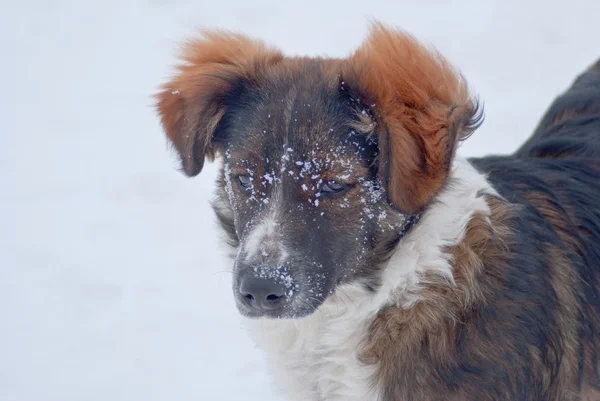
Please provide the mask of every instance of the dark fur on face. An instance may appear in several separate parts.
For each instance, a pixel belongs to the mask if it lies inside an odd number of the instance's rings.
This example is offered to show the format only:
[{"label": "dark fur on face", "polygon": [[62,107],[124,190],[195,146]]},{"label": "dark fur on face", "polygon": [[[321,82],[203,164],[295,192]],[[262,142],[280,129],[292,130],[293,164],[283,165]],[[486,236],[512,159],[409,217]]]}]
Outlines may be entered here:
[{"label": "dark fur on face", "polygon": [[[334,73],[337,62],[296,60],[281,72],[275,72],[258,85],[254,83],[239,83],[233,94],[224,100],[227,111],[212,137],[224,153],[224,168],[218,183],[219,193],[214,208],[229,231],[233,243],[240,246],[234,267],[234,294],[240,286],[240,278],[249,274],[281,282],[288,290],[288,303],[272,315],[279,317],[299,317],[313,312],[339,283],[362,279],[365,286],[376,286],[375,271],[400,237],[408,216],[395,212],[386,200],[385,191],[378,176],[378,139],[370,134],[374,124],[368,108],[346,86],[340,75]],[[261,244],[249,243],[254,230],[260,230],[263,224],[275,224],[274,232],[264,234]],[[339,192],[326,192],[323,187],[332,181],[347,186]],[[239,302],[240,311],[250,317],[256,314]],[[248,177],[252,185],[244,187],[239,180],[240,176]]]}]

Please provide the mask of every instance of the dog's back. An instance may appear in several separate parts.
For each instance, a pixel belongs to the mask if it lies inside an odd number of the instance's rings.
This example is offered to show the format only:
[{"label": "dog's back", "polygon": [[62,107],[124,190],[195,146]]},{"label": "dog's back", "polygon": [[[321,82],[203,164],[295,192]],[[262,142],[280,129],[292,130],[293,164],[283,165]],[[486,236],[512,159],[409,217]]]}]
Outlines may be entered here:
[{"label": "dog's back", "polygon": [[516,156],[523,157],[577,158],[583,162],[590,162],[597,171],[600,158],[600,59],[595,64],[577,78],[569,90],[557,99],[551,106],[530,139],[516,152]]},{"label": "dog's back", "polygon": [[[554,101],[532,136],[520,149],[510,156],[473,159],[472,163],[488,175],[489,180],[503,197],[512,202],[523,206],[514,224],[516,238],[513,247],[513,279],[511,296],[523,296],[523,302],[533,299],[545,300],[546,305],[523,309],[521,318],[527,322],[543,322],[543,327],[555,329],[542,333],[531,326],[520,335],[542,347],[540,357],[546,366],[552,366],[550,379],[560,381],[559,375],[568,376],[582,384],[588,400],[600,400],[600,184],[600,65],[599,61],[578,77],[570,89]],[[530,280],[529,275],[536,275],[536,280]]]}]

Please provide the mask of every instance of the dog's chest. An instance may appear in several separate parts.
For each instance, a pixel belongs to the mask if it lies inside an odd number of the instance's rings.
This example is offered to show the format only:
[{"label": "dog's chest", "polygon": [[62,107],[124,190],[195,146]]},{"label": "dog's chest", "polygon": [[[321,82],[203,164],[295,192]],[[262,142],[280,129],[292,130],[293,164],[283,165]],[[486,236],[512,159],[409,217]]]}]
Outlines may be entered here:
[{"label": "dog's chest", "polygon": [[258,346],[267,354],[271,372],[278,386],[289,400],[306,401],[375,401],[379,398],[371,389],[370,382],[374,367],[361,364],[357,357],[358,350],[367,333],[368,321],[352,319],[352,314],[346,313],[333,317],[324,313],[318,313],[301,320],[253,321],[248,319],[247,326]]}]

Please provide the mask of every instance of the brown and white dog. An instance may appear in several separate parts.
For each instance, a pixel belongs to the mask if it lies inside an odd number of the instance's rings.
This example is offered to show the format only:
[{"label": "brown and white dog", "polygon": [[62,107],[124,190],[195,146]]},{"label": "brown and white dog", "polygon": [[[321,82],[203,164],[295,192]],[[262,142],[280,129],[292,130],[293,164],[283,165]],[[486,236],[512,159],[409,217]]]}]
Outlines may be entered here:
[{"label": "brown and white dog", "polygon": [[407,34],[375,23],[366,42],[347,59],[284,57],[279,51],[235,33],[209,32],[185,45],[182,66],[157,96],[163,128],[181,156],[184,172],[193,177],[200,172],[206,158],[223,157],[214,208],[234,250],[233,294],[259,346],[266,352],[277,380],[289,400],[314,401],[528,400],[533,401],[600,400],[600,62],[581,75],[570,89],[555,101],[529,141],[513,155],[465,160],[455,155],[457,144],[476,128],[481,116],[463,78],[437,52],[427,49]]}]

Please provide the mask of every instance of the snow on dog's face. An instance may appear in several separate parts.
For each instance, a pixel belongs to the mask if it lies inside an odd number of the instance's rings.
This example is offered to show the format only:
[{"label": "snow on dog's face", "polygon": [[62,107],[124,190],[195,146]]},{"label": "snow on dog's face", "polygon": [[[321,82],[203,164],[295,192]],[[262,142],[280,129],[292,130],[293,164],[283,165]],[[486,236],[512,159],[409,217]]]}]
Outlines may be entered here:
[{"label": "snow on dog's face", "polygon": [[234,266],[233,289],[240,312],[249,317],[291,318],[305,316],[315,311],[339,284],[357,280],[371,290],[378,286],[378,271],[409,225],[443,186],[458,138],[464,135],[474,109],[463,83],[440,57],[431,54],[408,36],[376,25],[369,40],[351,58],[344,60],[285,58],[278,52],[238,35],[210,33],[202,40],[190,42],[178,74],[158,96],[158,106],[166,132],[181,155],[185,172],[191,176],[199,173],[206,157],[222,156],[223,162],[215,210],[236,251]]},{"label": "snow on dog's face", "polygon": [[346,91],[342,82],[324,83],[319,64],[305,63],[296,76],[267,83],[268,90],[244,87],[228,105],[228,111],[214,137],[222,143],[224,156],[220,200],[217,204],[217,211],[222,210],[223,201],[232,212],[234,238],[239,244],[235,261],[233,289],[241,312],[249,316],[296,317],[312,313],[340,282],[371,278],[375,245],[385,235],[388,241],[397,237],[405,221],[404,217],[391,209],[385,197],[385,191],[377,174],[376,160],[378,153],[376,138],[359,131],[373,124],[366,109]]}]

